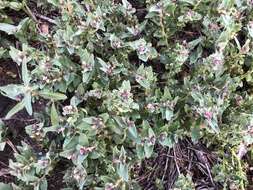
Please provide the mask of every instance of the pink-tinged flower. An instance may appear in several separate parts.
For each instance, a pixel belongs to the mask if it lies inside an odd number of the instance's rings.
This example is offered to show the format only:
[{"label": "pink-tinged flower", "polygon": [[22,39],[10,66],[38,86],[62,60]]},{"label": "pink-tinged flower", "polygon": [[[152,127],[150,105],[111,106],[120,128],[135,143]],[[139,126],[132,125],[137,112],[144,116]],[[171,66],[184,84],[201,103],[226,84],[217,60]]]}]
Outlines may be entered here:
[{"label": "pink-tinged flower", "polygon": [[141,31],[140,30],[138,27],[139,26],[135,26],[133,29],[133,35],[136,36],[139,34],[140,34]]},{"label": "pink-tinged flower", "polygon": [[136,75],[135,77],[137,81],[138,79],[140,81],[146,79],[144,77],[140,75]]},{"label": "pink-tinged flower", "polygon": [[125,100],[127,100],[130,96],[129,92],[125,90],[121,93],[121,97]]},{"label": "pink-tinged flower", "polygon": [[134,121],[128,120],[126,122],[129,128],[136,126],[135,125]]},{"label": "pink-tinged flower", "polygon": [[67,158],[70,160],[75,160],[77,158],[76,154],[72,153],[74,154],[69,155]]},{"label": "pink-tinged flower", "polygon": [[69,105],[68,106],[64,106],[63,109],[62,115],[63,113],[64,117],[65,115],[69,115],[73,114],[78,111],[77,108],[73,107],[75,106]]},{"label": "pink-tinged flower", "polygon": [[186,14],[187,17],[192,17],[193,15],[193,11],[191,10],[189,10]]},{"label": "pink-tinged flower", "polygon": [[95,149],[94,145],[93,147],[81,147],[79,151],[79,152],[81,155],[85,155],[91,152]]},{"label": "pink-tinged flower", "polygon": [[82,66],[83,72],[87,72],[92,71],[92,65],[85,62],[82,62]]},{"label": "pink-tinged flower", "polygon": [[49,164],[49,160],[47,159],[41,159],[43,160],[38,160],[38,164],[39,164],[44,167],[45,167]]},{"label": "pink-tinged flower", "polygon": [[83,147],[81,147],[79,151],[80,154],[82,155],[86,155],[88,152],[87,148]]},{"label": "pink-tinged flower", "polygon": [[140,55],[142,55],[146,53],[148,51],[147,47],[144,47],[146,46],[142,44],[138,47],[138,51]]},{"label": "pink-tinged flower", "polygon": [[222,64],[222,60],[221,59],[213,58],[213,64],[216,65],[221,65]]},{"label": "pink-tinged flower", "polygon": [[115,189],[113,184],[111,183],[107,183],[109,184],[106,184],[105,190],[114,190]]},{"label": "pink-tinged flower", "polygon": [[154,105],[154,104],[149,103],[146,107],[147,107],[147,108],[150,112],[154,112],[156,109]]},{"label": "pink-tinged flower", "polygon": [[92,129],[97,130],[95,129],[100,129],[105,126],[104,125],[102,118],[93,118],[92,121]]},{"label": "pink-tinged flower", "polygon": [[58,129],[57,132],[60,133],[64,132],[65,128],[66,127],[62,127]]},{"label": "pink-tinged flower", "polygon": [[216,31],[220,28],[219,27],[217,24],[213,23],[212,23],[208,25],[209,29]]},{"label": "pink-tinged flower", "polygon": [[212,65],[214,70],[220,70],[223,65],[224,61],[223,60],[223,55],[218,52],[215,53],[210,56],[210,57]]},{"label": "pink-tinged flower", "polygon": [[211,120],[212,118],[212,114],[213,116],[212,112],[207,111],[204,113],[204,117],[208,120]]}]

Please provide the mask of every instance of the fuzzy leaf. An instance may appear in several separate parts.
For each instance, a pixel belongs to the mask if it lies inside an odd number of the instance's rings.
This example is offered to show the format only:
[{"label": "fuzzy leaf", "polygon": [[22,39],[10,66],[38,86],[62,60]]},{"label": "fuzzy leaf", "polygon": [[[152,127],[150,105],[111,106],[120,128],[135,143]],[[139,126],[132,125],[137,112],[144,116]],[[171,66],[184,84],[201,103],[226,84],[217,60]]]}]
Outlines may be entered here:
[{"label": "fuzzy leaf", "polygon": [[23,99],[22,101],[15,105],[7,114],[5,118],[5,119],[9,119],[18,112],[22,110],[25,106],[25,102]]},{"label": "fuzzy leaf", "polygon": [[13,189],[10,184],[7,184],[0,182],[0,189],[3,190],[13,190]]},{"label": "fuzzy leaf", "polygon": [[120,163],[117,170],[118,175],[125,181],[127,182],[129,177],[128,171],[128,167],[127,164],[123,163]]},{"label": "fuzzy leaf", "polygon": [[22,63],[22,74],[21,72],[22,76],[22,79],[24,83],[25,86],[28,86],[30,81],[30,79],[28,71],[27,64],[26,60],[25,59]]},{"label": "fuzzy leaf", "polygon": [[[0,151],[3,151],[5,147],[6,144],[6,142],[0,142]],[[0,187],[1,187],[1,186]],[[1,189],[1,188],[0,188]]]},{"label": "fuzzy leaf", "polygon": [[17,63],[19,66],[21,64],[23,59],[22,59],[20,55],[23,53],[19,50],[11,46],[10,49],[9,53],[13,61]]},{"label": "fuzzy leaf", "polygon": [[39,95],[44,98],[46,99],[57,100],[63,100],[67,99],[67,96],[63,94],[54,92],[51,92],[47,90],[42,90],[44,91],[39,91]]},{"label": "fuzzy leaf", "polygon": [[5,32],[9,35],[16,33],[18,28],[16,28],[18,27],[10,24],[4,23],[0,23],[0,31],[1,31]]},{"label": "fuzzy leaf", "polygon": [[8,85],[0,87],[0,93],[5,96],[14,100],[19,100],[19,99],[18,95],[22,94],[24,90],[23,86],[19,85],[11,84],[9,85]]},{"label": "fuzzy leaf", "polygon": [[51,121],[52,125],[54,126],[58,126],[59,124],[59,116],[56,109],[55,104],[56,103],[52,103],[51,110],[51,115],[50,113]]},{"label": "fuzzy leaf", "polygon": [[32,115],[33,111],[32,106],[32,98],[30,93],[26,93],[28,94],[25,94],[24,100],[25,104],[25,107],[29,115]]},{"label": "fuzzy leaf", "polygon": [[146,158],[150,158],[151,157],[153,153],[154,147],[153,145],[149,145],[148,143],[145,143],[144,148],[145,156]]}]

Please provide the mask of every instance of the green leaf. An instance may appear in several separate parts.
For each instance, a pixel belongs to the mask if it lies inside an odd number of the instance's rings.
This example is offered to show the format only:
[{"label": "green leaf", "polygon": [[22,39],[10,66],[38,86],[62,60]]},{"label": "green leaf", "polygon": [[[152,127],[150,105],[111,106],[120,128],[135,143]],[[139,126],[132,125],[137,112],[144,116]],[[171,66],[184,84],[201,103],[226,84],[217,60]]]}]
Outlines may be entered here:
[{"label": "green leaf", "polygon": [[60,3],[59,0],[47,0],[47,2],[52,4],[57,7],[58,7],[59,3]]},{"label": "green leaf", "polygon": [[145,158],[145,154],[144,147],[141,145],[137,145],[136,148],[136,152],[139,159],[144,159]]},{"label": "green leaf", "polygon": [[13,189],[10,184],[7,184],[0,182],[0,190],[13,190]]},{"label": "green leaf", "polygon": [[166,109],[165,112],[165,117],[167,121],[170,121],[174,114],[172,113],[174,112],[169,109]]},{"label": "green leaf", "polygon": [[[7,142],[0,142],[0,151],[3,151],[5,147],[6,143]],[[1,189],[1,188],[0,187],[0,189]]]},{"label": "green leaf", "polygon": [[23,99],[22,101],[15,105],[7,114],[5,118],[5,119],[9,119],[18,112],[22,110],[25,106],[25,102]]},{"label": "green leaf", "polygon": [[5,32],[9,35],[16,33],[18,28],[16,28],[18,27],[10,24],[4,23],[0,23],[0,31],[1,31]]},{"label": "green leaf", "polygon": [[29,73],[28,72],[26,59],[23,59],[22,64],[22,79],[26,87],[27,85],[28,87],[30,80]]},{"label": "green leaf", "polygon": [[171,138],[169,137],[165,137],[165,139],[163,141],[159,140],[159,142],[162,146],[166,146],[172,148],[173,146],[173,142]]},{"label": "green leaf", "polygon": [[219,133],[220,129],[219,131],[219,128],[217,120],[213,119],[212,118],[209,122],[208,120],[208,123],[211,128],[215,133]]},{"label": "green leaf", "polygon": [[19,66],[21,64],[23,60],[20,55],[22,55],[22,51],[19,50],[11,46],[10,49],[9,54],[14,62],[18,64]]},{"label": "green leaf", "polygon": [[150,127],[149,126],[148,133],[149,138],[155,137],[155,134],[152,128]]},{"label": "green leaf", "polygon": [[89,83],[90,79],[91,81],[93,70],[95,60],[94,59],[94,55],[90,53],[85,49],[86,50],[81,50],[79,51],[79,55],[81,59],[83,69],[82,74],[83,72],[83,82],[85,83]]},{"label": "green leaf", "polygon": [[129,177],[128,170],[128,168],[127,164],[123,163],[120,163],[117,169],[117,172],[120,177],[125,181],[127,182]]},{"label": "green leaf", "polygon": [[152,156],[154,148],[154,146],[149,144],[146,142],[145,141],[144,148],[145,156],[146,158],[150,158]]},{"label": "green leaf", "polygon": [[77,146],[79,141],[79,137],[78,136],[75,136],[71,137],[65,138],[64,142],[63,147],[64,150],[68,150],[76,148],[76,146]]},{"label": "green leaf", "polygon": [[79,145],[84,146],[89,146],[89,141],[87,135],[82,133],[81,135],[80,133],[79,140]]},{"label": "green leaf", "polygon": [[15,10],[18,11],[21,9],[22,9],[23,6],[22,3],[14,2],[10,2],[9,7],[10,5],[10,8]]},{"label": "green leaf", "polygon": [[67,99],[67,96],[61,93],[51,92],[47,90],[41,90],[43,91],[39,91],[39,95],[44,98],[46,99],[57,100],[63,100]]},{"label": "green leaf", "polygon": [[2,58],[6,51],[7,50],[2,47],[0,47],[0,58]]},{"label": "green leaf", "polygon": [[252,24],[250,25],[247,26],[247,27],[250,37],[253,38],[253,28]]},{"label": "green leaf", "polygon": [[53,101],[51,108],[51,112],[50,116],[51,118],[51,124],[54,126],[58,126],[59,124],[59,116],[56,109],[55,104]]},{"label": "green leaf", "polygon": [[131,136],[135,139],[139,138],[138,137],[138,133],[136,127],[137,126],[130,126],[129,125],[128,130]]},{"label": "green leaf", "polygon": [[192,5],[196,4],[196,1],[194,0],[179,0],[179,2],[181,2],[188,3]]},{"label": "green leaf", "polygon": [[196,125],[192,127],[191,130],[191,138],[194,143],[198,143],[197,142],[200,138],[200,126],[198,125]]},{"label": "green leaf", "polygon": [[48,188],[48,184],[46,179],[42,179],[44,180],[40,181],[39,186],[39,190],[47,190]]},{"label": "green leaf", "polygon": [[0,93],[5,96],[14,100],[19,100],[18,95],[22,94],[24,90],[23,86],[14,84],[9,84],[11,85],[8,85],[0,87]]},{"label": "green leaf", "polygon": [[144,67],[144,64],[143,64],[138,68],[136,77],[135,77],[137,82],[143,87],[147,89],[150,89],[151,85],[156,79],[152,70],[152,67]]},{"label": "green leaf", "polygon": [[26,109],[29,115],[32,115],[33,111],[32,106],[32,98],[30,93],[26,93],[24,98],[25,106]]},{"label": "green leaf", "polygon": [[252,143],[253,145],[253,136],[250,134],[246,134],[243,138],[244,141],[247,146],[251,145]]},{"label": "green leaf", "polygon": [[129,90],[131,90],[131,86],[130,81],[126,80],[128,81],[123,81],[121,88],[122,89],[131,91]]}]

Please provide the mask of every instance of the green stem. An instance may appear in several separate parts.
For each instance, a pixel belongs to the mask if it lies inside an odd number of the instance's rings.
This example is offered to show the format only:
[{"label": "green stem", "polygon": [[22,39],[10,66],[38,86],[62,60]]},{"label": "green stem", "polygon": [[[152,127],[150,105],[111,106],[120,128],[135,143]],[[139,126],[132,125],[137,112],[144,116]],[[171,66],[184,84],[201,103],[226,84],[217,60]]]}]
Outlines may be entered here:
[{"label": "green stem", "polygon": [[169,47],[168,40],[165,27],[163,21],[164,23],[163,19],[163,15],[164,17],[163,12],[164,11],[161,11],[160,16],[160,23],[162,35],[166,43],[166,46]]},{"label": "green stem", "polygon": [[32,12],[28,6],[27,7],[26,1],[23,1],[22,5],[23,3],[23,9],[37,24],[38,22],[38,20],[37,19]]},{"label": "green stem", "polygon": [[[232,149],[232,154],[235,158],[238,163],[238,168],[240,173],[240,177],[244,176],[243,175],[243,168],[242,167],[240,158],[236,155],[234,151]],[[244,183],[242,179],[240,182],[241,190],[245,190],[244,185]]]},{"label": "green stem", "polygon": [[200,4],[202,0],[199,0],[194,7],[193,10],[196,10],[199,5]]}]

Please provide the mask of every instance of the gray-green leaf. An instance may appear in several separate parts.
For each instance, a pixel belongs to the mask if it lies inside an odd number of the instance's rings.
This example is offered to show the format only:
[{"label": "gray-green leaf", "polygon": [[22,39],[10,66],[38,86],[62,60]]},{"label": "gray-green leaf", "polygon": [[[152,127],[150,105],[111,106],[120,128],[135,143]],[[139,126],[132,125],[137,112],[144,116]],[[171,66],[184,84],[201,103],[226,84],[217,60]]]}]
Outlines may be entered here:
[{"label": "gray-green leaf", "polygon": [[46,99],[57,100],[63,100],[67,99],[67,96],[61,93],[52,92],[45,90],[41,91],[39,93],[40,96]]},{"label": "gray-green leaf", "polygon": [[13,190],[13,189],[10,184],[0,183],[0,190]]},{"label": "gray-green leaf", "polygon": [[0,23],[0,31],[1,31],[5,32],[9,35],[13,34],[17,32],[17,27],[13,25],[5,23]]},{"label": "gray-green leaf", "polygon": [[19,85],[12,84],[8,85],[0,87],[0,93],[5,96],[14,100],[18,100],[18,95],[22,94],[24,90],[24,88],[20,85]]},{"label": "gray-green leaf", "polygon": [[32,98],[30,93],[26,93],[28,94],[25,94],[24,100],[25,104],[25,107],[29,115],[32,115],[33,111],[32,106]]},{"label": "gray-green leaf", "polygon": [[55,126],[59,125],[59,117],[54,103],[53,102],[51,109],[51,116],[50,114],[51,118],[51,123],[54,127]]},{"label": "gray-green leaf", "polygon": [[25,102],[23,99],[22,101],[15,105],[7,114],[5,118],[8,119],[9,119],[18,112],[22,110],[25,106]]}]

